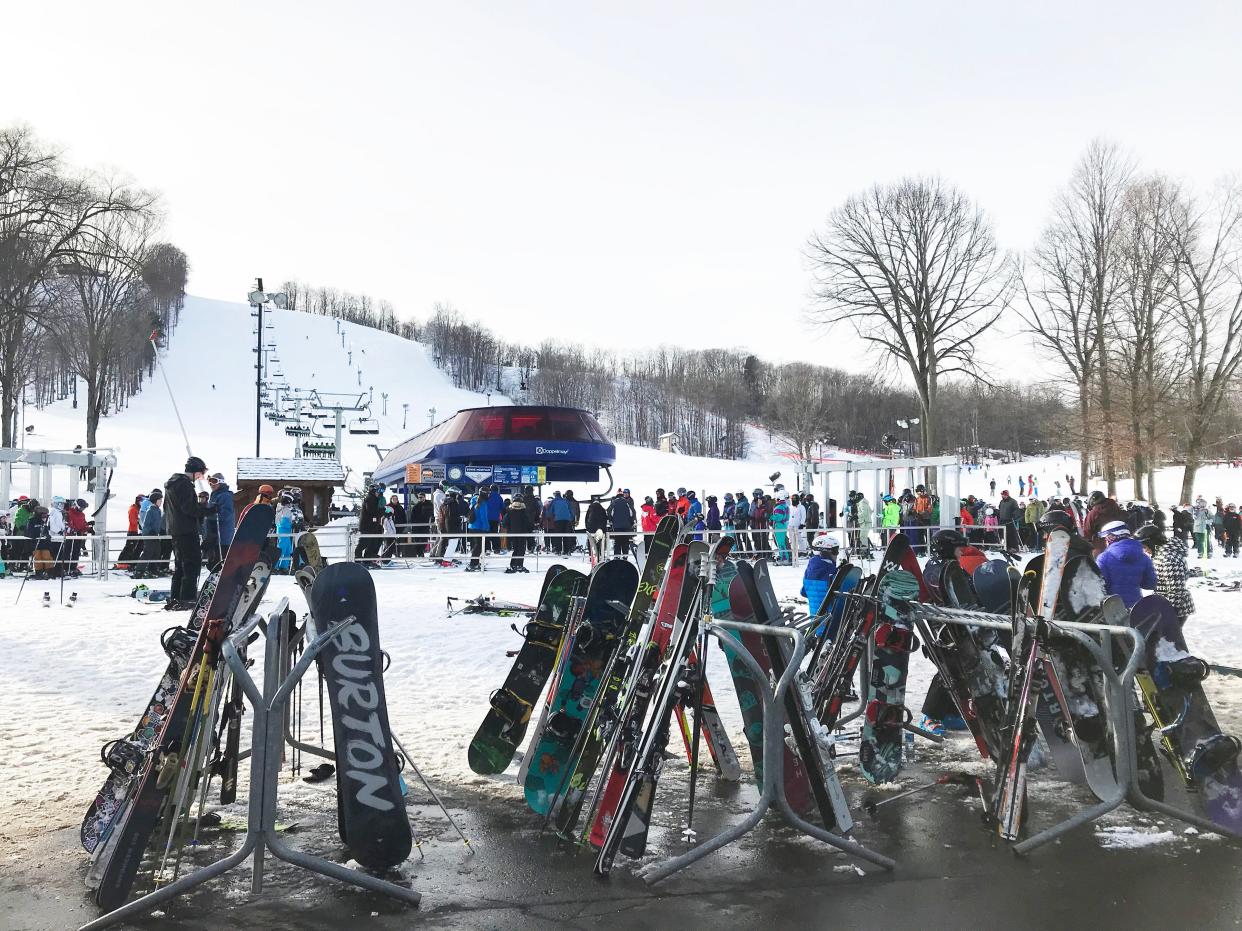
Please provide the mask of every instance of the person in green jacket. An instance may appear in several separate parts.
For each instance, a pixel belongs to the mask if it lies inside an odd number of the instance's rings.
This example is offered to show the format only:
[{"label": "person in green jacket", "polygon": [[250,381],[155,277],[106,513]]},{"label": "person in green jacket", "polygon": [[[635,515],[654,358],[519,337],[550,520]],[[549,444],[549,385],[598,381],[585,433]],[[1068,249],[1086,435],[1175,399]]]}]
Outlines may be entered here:
[{"label": "person in green jacket", "polygon": [[882,526],[885,530],[884,536],[886,545],[890,541],[900,524],[901,507],[892,495],[884,495],[884,504],[882,514]]},{"label": "person in green jacket", "polygon": [[1030,549],[1036,550],[1041,548],[1037,527],[1040,519],[1046,511],[1046,507],[1043,501],[1033,497],[1027,504],[1023,513],[1023,526],[1021,535]]},{"label": "person in green jacket", "polygon": [[870,530],[873,526],[873,512],[871,506],[865,497],[860,497],[857,502],[856,507],[859,535],[859,539],[856,543],[856,548],[865,548],[870,546],[869,538]]}]

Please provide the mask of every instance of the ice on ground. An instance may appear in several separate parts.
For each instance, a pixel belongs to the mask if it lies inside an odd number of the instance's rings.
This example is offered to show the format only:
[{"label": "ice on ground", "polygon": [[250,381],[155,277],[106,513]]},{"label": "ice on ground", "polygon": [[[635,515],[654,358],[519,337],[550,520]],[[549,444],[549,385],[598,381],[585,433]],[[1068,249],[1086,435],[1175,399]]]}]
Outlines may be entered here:
[{"label": "ice on ground", "polygon": [[1096,835],[1104,849],[1139,849],[1174,842],[1178,838],[1172,831],[1132,826],[1102,826],[1097,828]]}]

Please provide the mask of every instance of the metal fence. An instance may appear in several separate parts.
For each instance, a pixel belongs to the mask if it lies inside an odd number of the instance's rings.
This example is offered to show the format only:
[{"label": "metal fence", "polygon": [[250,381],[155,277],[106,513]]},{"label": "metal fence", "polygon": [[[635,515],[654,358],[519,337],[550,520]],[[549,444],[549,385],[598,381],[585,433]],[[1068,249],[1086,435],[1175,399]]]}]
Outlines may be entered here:
[{"label": "metal fence", "polygon": [[[354,526],[331,525],[314,530],[322,553],[329,560],[362,562],[389,568],[410,568],[474,563],[485,569],[520,558],[538,570],[545,562],[571,560],[589,563],[591,559],[621,556],[642,561],[651,533],[603,533],[597,541],[583,530],[560,533],[541,531],[517,535],[501,531],[438,532],[419,525],[403,525],[396,534],[363,534]],[[172,557],[172,536],[111,532],[99,535],[66,536],[39,544],[23,535],[0,535],[4,558],[10,573],[32,571],[56,574],[62,569],[85,576],[103,576],[120,566],[137,569],[139,574],[165,571]],[[724,533],[735,537],[733,555],[774,560],[777,564],[802,565],[810,554],[810,541],[821,532],[831,532],[846,543],[845,554],[852,562],[868,566],[880,557],[889,538],[898,531],[905,532],[917,554],[927,554],[937,527],[907,525],[898,527],[800,529],[781,533],[771,530],[708,530],[691,533],[688,538],[715,544]],[[1003,533],[994,528],[965,528],[975,545],[993,551],[1008,549]],[[214,565],[224,554],[205,544],[204,565]],[[290,536],[272,533],[268,539],[274,549]],[[517,555],[511,542],[520,539],[526,541],[525,553]],[[160,544],[158,553],[149,553],[148,541]]]}]

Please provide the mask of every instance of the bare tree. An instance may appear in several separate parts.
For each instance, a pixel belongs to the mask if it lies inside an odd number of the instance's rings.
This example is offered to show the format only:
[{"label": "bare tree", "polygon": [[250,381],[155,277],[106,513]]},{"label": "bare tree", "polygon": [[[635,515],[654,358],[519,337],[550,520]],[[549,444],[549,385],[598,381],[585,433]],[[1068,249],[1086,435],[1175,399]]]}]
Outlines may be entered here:
[{"label": "bare tree", "polygon": [[1122,204],[1122,233],[1118,247],[1122,277],[1113,324],[1115,335],[1110,341],[1116,348],[1112,366],[1126,395],[1131,437],[1130,446],[1135,497],[1142,497],[1144,478],[1147,485],[1146,498],[1156,506],[1155,465],[1159,450],[1158,436],[1161,411],[1165,410],[1183,366],[1184,354],[1173,347],[1181,341],[1173,331],[1176,319],[1174,244],[1168,233],[1180,196],[1175,184],[1158,177],[1131,184]]},{"label": "bare tree", "polygon": [[1174,241],[1178,314],[1186,363],[1184,407],[1186,455],[1180,501],[1189,502],[1207,438],[1232,389],[1236,388],[1242,357],[1242,193],[1235,185],[1222,188],[1205,204],[1187,200],[1178,211],[1178,220],[1169,232]]},{"label": "bare tree", "polygon": [[39,323],[38,314],[45,305],[40,292],[46,279],[55,274],[57,265],[78,262],[82,239],[93,234],[109,216],[142,209],[144,205],[127,185],[106,183],[66,173],[59,153],[39,142],[27,127],[0,129],[0,445],[12,445],[16,407],[30,369],[30,327]]},{"label": "bare tree", "polygon": [[999,256],[991,226],[980,210],[961,193],[937,179],[908,179],[891,186],[877,186],[850,198],[830,215],[826,230],[810,240],[809,249],[817,280],[818,318],[831,327],[850,321],[858,335],[910,372],[919,401],[922,447],[929,455],[939,451],[937,398],[941,379],[955,372],[976,375],[974,340],[992,326],[1009,303],[1011,293],[1009,269]]},{"label": "bare tree", "polygon": [[106,410],[111,389],[127,363],[137,353],[146,354],[146,337],[158,321],[154,297],[143,276],[151,268],[152,246],[149,239],[156,222],[152,211],[116,213],[106,216],[79,236],[76,265],[63,267],[61,276],[48,284],[57,309],[45,318],[66,354],[69,367],[84,381],[87,393],[86,414],[86,446],[96,447],[99,422]]}]

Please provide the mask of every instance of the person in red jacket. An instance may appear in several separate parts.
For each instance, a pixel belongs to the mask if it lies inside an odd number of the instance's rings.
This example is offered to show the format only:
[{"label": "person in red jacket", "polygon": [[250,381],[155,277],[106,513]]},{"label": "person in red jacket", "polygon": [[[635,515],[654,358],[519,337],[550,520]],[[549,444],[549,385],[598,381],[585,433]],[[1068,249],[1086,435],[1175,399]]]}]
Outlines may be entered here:
[{"label": "person in red jacket", "polygon": [[654,533],[660,519],[656,511],[655,504],[651,496],[646,496],[643,503],[640,508],[642,514],[641,521],[641,529],[644,535]]},{"label": "person in red jacket", "polygon": [[[120,570],[131,569],[130,562],[140,555],[142,546],[141,541],[134,539],[127,539],[117,558],[117,562],[114,568]],[[129,508],[127,513],[128,521],[127,538],[136,538],[139,532],[138,528],[142,502],[145,500],[146,495],[138,494]]]},{"label": "person in red jacket", "polygon": [[1094,554],[1098,557],[1107,546],[1107,541],[1098,535],[1106,525],[1118,521],[1125,522],[1126,516],[1117,501],[1097,490],[1092,492],[1088,499],[1088,509],[1083,528],[1083,536],[1092,542]]},{"label": "person in red jacket", "polygon": [[67,536],[77,538],[68,540],[67,551],[68,555],[67,576],[71,578],[78,578],[81,574],[78,564],[85,542],[82,538],[90,534],[90,529],[85,513],[85,509],[88,505],[84,499],[77,499],[66,503],[65,515]]}]

